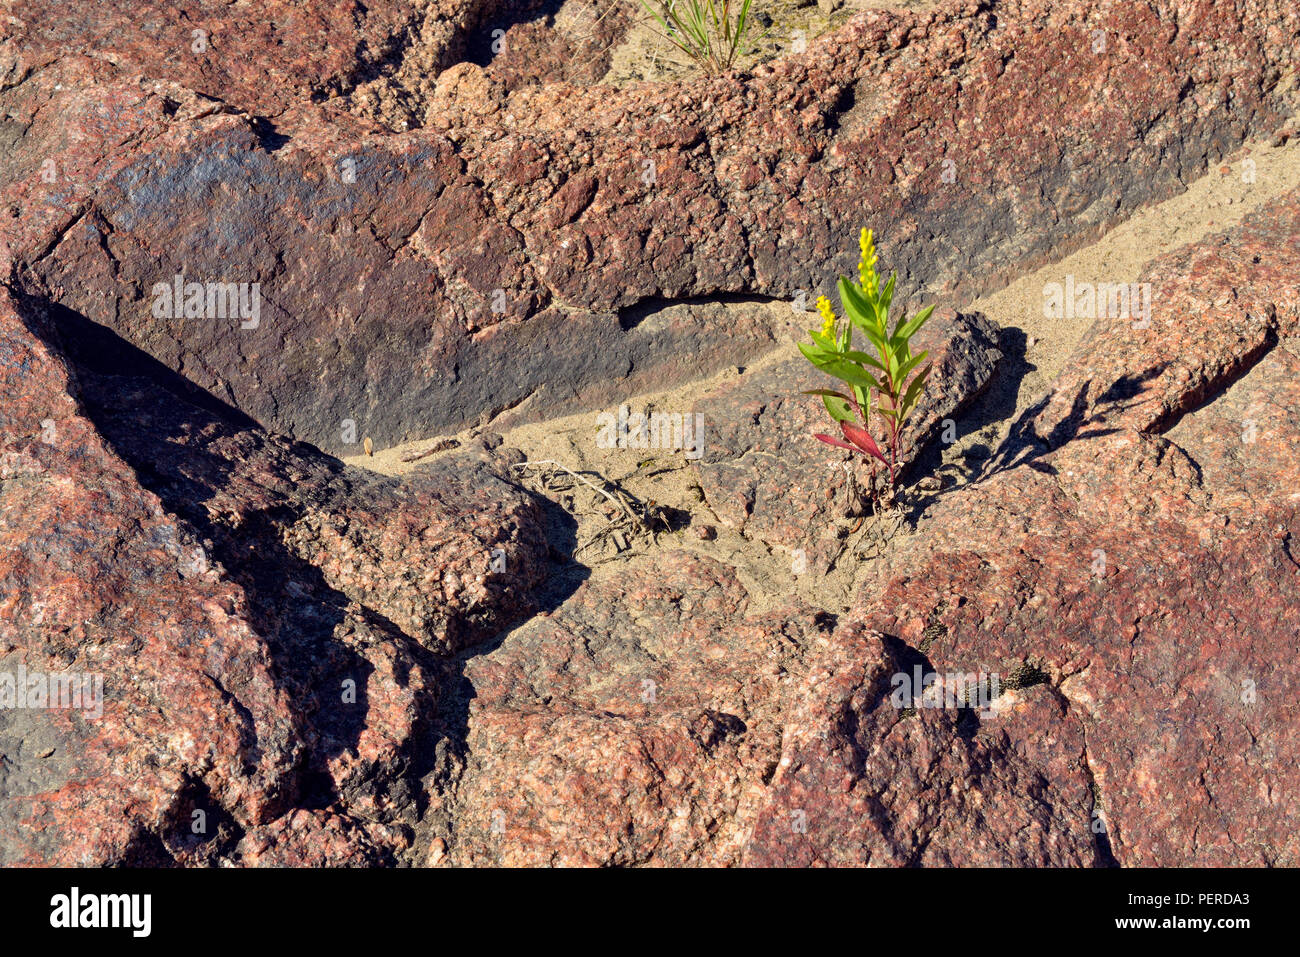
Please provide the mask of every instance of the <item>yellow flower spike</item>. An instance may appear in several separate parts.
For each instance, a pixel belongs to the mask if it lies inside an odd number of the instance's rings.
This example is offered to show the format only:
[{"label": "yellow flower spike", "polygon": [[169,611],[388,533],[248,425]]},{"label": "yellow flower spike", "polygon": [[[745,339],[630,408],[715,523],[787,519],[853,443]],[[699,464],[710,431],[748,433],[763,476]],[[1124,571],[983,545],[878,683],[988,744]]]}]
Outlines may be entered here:
[{"label": "yellow flower spike", "polygon": [[828,298],[823,295],[818,297],[817,302],[817,309],[823,320],[822,334],[829,336],[834,334],[836,318],[832,305]]},{"label": "yellow flower spike", "polygon": [[873,240],[873,230],[863,228],[860,234],[860,243],[861,255],[859,267],[860,286],[869,294],[874,296],[878,288],[878,279],[875,269],[877,256]]}]

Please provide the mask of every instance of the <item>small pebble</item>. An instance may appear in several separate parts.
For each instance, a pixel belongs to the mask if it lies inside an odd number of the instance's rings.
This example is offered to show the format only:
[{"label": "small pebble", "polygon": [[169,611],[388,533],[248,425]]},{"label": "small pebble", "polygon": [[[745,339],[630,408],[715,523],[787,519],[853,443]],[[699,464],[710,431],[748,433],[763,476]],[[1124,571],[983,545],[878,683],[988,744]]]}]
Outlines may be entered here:
[{"label": "small pebble", "polygon": [[430,846],[427,858],[427,866],[436,866],[446,857],[446,842],[441,838],[435,838]]},{"label": "small pebble", "polygon": [[49,747],[51,748],[46,748],[39,752],[38,756],[43,759],[52,756],[54,752],[55,748]]},{"label": "small pebble", "polygon": [[695,536],[699,539],[705,541],[713,540],[716,536],[716,530],[712,525],[702,525],[692,526]]}]

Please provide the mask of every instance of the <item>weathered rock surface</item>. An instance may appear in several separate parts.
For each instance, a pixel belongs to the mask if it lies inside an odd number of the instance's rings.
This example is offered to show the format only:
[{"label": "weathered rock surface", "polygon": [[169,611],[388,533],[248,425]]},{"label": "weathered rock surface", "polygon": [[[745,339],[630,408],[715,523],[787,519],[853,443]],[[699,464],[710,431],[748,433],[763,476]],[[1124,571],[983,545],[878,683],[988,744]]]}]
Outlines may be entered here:
[{"label": "weathered rock surface", "polygon": [[1300,438],[1300,343],[1293,339],[1283,339],[1222,394],[1208,406],[1185,415],[1166,435],[1195,461],[1212,509],[1236,521],[1251,519],[1275,504],[1300,502],[1296,445]]},{"label": "weathered rock surface", "polygon": [[1300,262],[1300,191],[1294,191],[1248,217],[1236,231],[1187,247],[1161,259],[1140,281],[1151,286],[1152,313],[1148,322],[1125,315],[1098,318],[1073,357],[1069,369],[1055,381],[1050,399],[1028,422],[1036,440],[1054,446],[1089,425],[1163,432],[1186,413],[1239,378],[1283,338],[1300,333],[1300,299],[1296,294],[1296,277]]},{"label": "weathered rock surface", "polygon": [[1081,725],[1047,687],[1006,694],[991,727],[972,729],[973,711],[904,711],[885,701],[891,678],[925,662],[915,651],[852,625],[835,629],[833,617],[794,603],[759,615],[747,615],[748,597],[728,568],[683,552],[672,552],[650,569],[635,566],[606,581],[586,583],[560,611],[531,621],[467,665],[467,755],[452,809],[448,862],[477,865],[676,865],[945,864],[1088,865],[1110,861],[1092,833],[1094,801]]},{"label": "weathered rock surface", "polygon": [[458,792],[451,860],[466,864],[737,864],[757,803],[779,757],[783,692],[805,646],[829,629],[829,617],[804,606],[748,617],[748,597],[731,570],[713,561],[674,551],[649,570],[635,567],[607,581],[584,584],[560,611],[535,619],[509,635],[498,648],[469,662],[465,673],[474,693],[468,709],[467,763]]},{"label": "weathered rock surface", "polygon": [[[401,840],[366,838],[373,826],[399,836],[415,821],[410,786],[421,773],[438,692],[439,656],[490,633],[530,610],[529,591],[541,581],[545,551],[537,502],[500,481],[471,456],[402,485],[347,470],[311,449],[267,435],[105,331],[28,303],[22,316],[6,298],[0,352],[6,402],[0,414],[0,656],[6,672],[91,674],[103,677],[103,717],[92,719],[77,710],[0,710],[4,796],[0,858],[9,863],[191,863],[250,852],[255,859],[286,861],[297,841],[276,824],[263,838],[243,837],[289,813],[292,826],[315,820],[334,843],[317,851],[340,863],[354,843],[362,860],[392,860]],[[69,367],[46,343],[65,345]]]},{"label": "weathered rock surface", "polygon": [[939,497],[925,518],[928,534],[894,561],[901,572],[860,596],[857,613],[874,627],[915,645],[930,635],[927,653],[937,671],[1011,672],[1028,664],[1042,671],[1069,705],[1057,729],[1081,724],[1112,853],[1124,865],[1293,864],[1298,858],[1295,805],[1285,797],[1297,785],[1296,722],[1289,704],[1300,678],[1292,664],[1300,629],[1300,567],[1293,542],[1300,464],[1296,435],[1295,357],[1276,337],[1294,329],[1298,292],[1284,278],[1300,269],[1294,231],[1300,220],[1300,195],[1292,193],[1244,223],[1239,231],[1173,255],[1151,270],[1159,299],[1152,332],[1101,320],[1042,404],[1030,410],[985,479]]},{"label": "weathered rock surface", "polygon": [[[1168,256],[1152,269],[1153,325],[1103,319],[977,480],[926,500],[918,535],[898,545],[843,619],[797,603],[754,609],[733,568],[670,550],[569,592],[548,566],[557,524],[541,502],[501,477],[512,453],[472,447],[399,483],[356,472],[319,452],[443,431],[504,411],[533,419],[748,361],[781,331],[768,302],[817,289],[851,266],[852,241],[865,219],[914,299],[963,296],[1083,242],[1288,117],[1300,12],[1281,0],[1120,4],[954,0],[922,11],[872,13],[748,75],[622,89],[583,88],[585,64],[535,70],[537,50],[585,50],[544,32],[529,6],[392,0],[333,9],[281,0],[253,13],[207,0],[154,8],[22,0],[0,29],[0,671],[103,675],[103,716],[72,709],[0,709],[0,863],[362,865],[444,861],[462,864],[1297,864],[1298,608],[1296,394],[1300,195],[1285,196],[1227,235]],[[833,509],[840,470],[806,473],[815,403],[787,399],[808,384],[801,359],[737,382],[704,403],[717,444],[699,471],[717,514],[768,545],[804,545]],[[921,442],[994,374],[995,336],[978,318],[951,316],[928,329],[941,365],[915,437]],[[896,674],[915,669],[1008,676],[991,712],[897,708],[885,695]],[[259,283],[257,319],[155,313],[155,283]],[[507,31],[501,60],[477,65],[493,22]]]},{"label": "weathered rock surface", "polygon": [[[3,105],[18,126],[21,157],[5,197],[21,218],[54,202],[64,213],[9,242],[29,289],[105,325],[266,425],[338,452],[341,421],[351,419],[382,445],[452,428],[526,401],[533,418],[574,408],[633,367],[646,376],[695,375],[726,363],[710,356],[687,363],[695,335],[661,349],[639,347],[625,336],[626,310],[662,300],[744,293],[788,299],[848,270],[853,238],[864,221],[878,225],[883,260],[899,268],[902,289],[955,292],[985,287],[1115,223],[1143,203],[1168,195],[1246,138],[1275,129],[1290,107],[1278,78],[1292,60],[1300,15],[1282,0],[1251,0],[1226,18],[1211,2],[1111,8],[1103,21],[1079,5],[1031,1],[998,5],[965,0],[921,11],[864,14],[802,53],[760,66],[750,78],[701,79],[673,87],[582,88],[562,83],[516,89],[469,64],[460,65],[429,129],[383,136],[307,102],[310,119],[271,133],[255,119],[256,99],[181,111],[159,84],[109,74],[92,94],[50,82],[76,66],[25,51],[16,33]],[[151,289],[180,273],[194,281],[259,283],[266,308],[256,329],[227,320],[155,318]],[[65,47],[93,49],[102,31],[72,19],[58,36]],[[157,51],[138,68],[173,84],[195,80]],[[382,4],[360,29],[408,21]],[[201,91],[212,97],[239,86],[236,76]],[[48,159],[63,178],[47,184],[37,174]],[[323,62],[304,75],[334,78],[339,69]],[[762,336],[761,324],[733,328],[743,337]],[[1104,53],[1093,53],[1096,29],[1109,39]]]},{"label": "weathered rock surface", "polygon": [[92,63],[97,79],[113,80],[142,76],[172,82],[269,120],[296,123],[295,108],[345,95],[339,106],[355,105],[360,113],[377,112],[378,98],[370,87],[382,76],[386,87],[400,88],[408,56],[433,75],[465,56],[475,41],[473,34],[513,5],[523,15],[539,3],[508,4],[497,0],[373,0],[324,5],[296,0],[275,0],[252,7],[216,0],[187,0],[169,4],[115,0],[89,5],[62,4],[43,0],[10,0],[0,36],[18,47],[30,69],[81,57]]},{"label": "weathered rock surface", "polygon": [[1293,805],[1280,796],[1295,786],[1294,722],[1286,703],[1298,679],[1288,661],[1300,626],[1295,606],[1300,579],[1287,547],[1295,507],[1272,507],[1239,524],[1212,510],[1187,455],[1160,438],[1123,432],[1079,441],[947,498],[927,517],[934,531],[929,558],[916,558],[887,588],[862,595],[859,613],[874,626],[911,644],[938,632],[927,653],[937,671],[1012,673],[1027,664],[1046,673],[1068,703],[1071,719],[1081,722],[1113,853],[1121,864],[1283,863],[1295,860]]},{"label": "weathered rock surface", "polygon": [[1092,833],[1093,796],[1086,768],[1083,727],[1045,687],[1037,686],[1000,700],[997,718],[980,723],[972,710],[901,709],[890,701],[894,675],[933,671],[918,653],[851,623],[838,631],[827,649],[811,663],[784,732],[781,761],[743,855],[746,865],[787,866],[1087,866],[1108,861]]},{"label": "weathered rock surface", "polygon": [[248,831],[236,848],[237,862],[247,866],[298,867],[382,866],[394,864],[394,851],[408,847],[409,838],[403,830],[370,821],[362,822],[325,811],[295,810],[270,823]]}]

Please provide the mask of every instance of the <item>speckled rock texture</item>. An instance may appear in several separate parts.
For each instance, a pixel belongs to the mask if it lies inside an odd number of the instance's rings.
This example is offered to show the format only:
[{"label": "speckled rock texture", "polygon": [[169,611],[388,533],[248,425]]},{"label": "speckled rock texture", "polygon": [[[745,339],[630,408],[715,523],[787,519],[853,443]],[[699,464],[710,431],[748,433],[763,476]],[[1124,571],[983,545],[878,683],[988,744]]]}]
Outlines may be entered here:
[{"label": "speckled rock texture", "polygon": [[[438,732],[431,726],[443,657],[528,613],[546,558],[539,503],[495,477],[491,456],[470,454],[398,484],[344,468],[313,449],[265,433],[108,332],[6,297],[0,304],[0,370],[6,402],[0,413],[0,671],[97,675],[103,683],[102,716],[71,709],[0,710],[0,859],[7,863],[152,864],[250,860],[283,863],[393,861],[415,822],[413,793]],[[330,843],[292,835],[309,821]]]},{"label": "speckled rock texture", "polygon": [[468,864],[738,864],[755,810],[779,758],[785,691],[807,646],[830,630],[829,616],[804,606],[747,616],[748,596],[728,567],[675,551],[650,574],[646,568],[631,569],[606,582],[584,584],[559,613],[538,618],[513,632],[499,647],[470,663],[465,673],[475,692],[468,711],[467,763],[458,792],[453,861]]},{"label": "speckled rock texture", "polygon": [[1111,862],[1092,832],[1094,797],[1083,761],[1085,746],[1082,726],[1047,688],[1038,686],[1000,696],[997,719],[980,722],[972,709],[901,709],[891,702],[892,676],[930,667],[921,655],[897,641],[850,624],[842,628],[811,662],[784,729],[782,754],[774,780],[766,794],[742,860],[750,866],[1089,866]]},{"label": "speckled rock texture", "polygon": [[1295,213],[1300,194],[1294,192],[1250,217],[1240,229],[1182,249],[1161,259],[1140,281],[1151,286],[1152,309],[1149,321],[1120,317],[1098,319],[1071,361],[1071,368],[1054,383],[1050,400],[1029,419],[1035,439],[1053,445],[1085,428],[1104,427],[1163,432],[1191,410],[1238,379],[1276,346],[1278,339],[1300,335],[1300,301],[1296,294],[1297,263],[1300,258],[1300,224]]},{"label": "speckled rock texture", "polygon": [[[1300,9],[1282,0],[1117,2],[948,0],[920,10],[868,13],[751,73],[621,88],[597,85],[596,46],[545,31],[538,4],[447,0],[79,5],[13,0],[0,24],[0,674],[100,676],[103,710],[0,707],[0,864],[355,866],[402,865],[1298,865],[1300,548],[1297,544],[1300,192],[1271,202],[1232,231],[1164,256],[1141,278],[1154,288],[1151,326],[1102,318],[972,481],[909,499],[918,534],[898,541],[844,615],[749,593],[739,569],[682,547],[637,559],[618,572],[574,574],[572,528],[558,508],[508,480],[519,453],[481,441],[397,481],[344,466],[330,455],[451,430],[507,411],[523,422],[747,363],[773,345],[797,302],[848,272],[861,223],[879,223],[881,253],[911,300],[952,304],[1086,242],[1291,116]],[[700,402],[718,440],[697,472],[720,519],[769,549],[801,546],[824,568],[817,526],[840,511],[841,475],[803,439],[817,406],[788,397],[796,363],[743,375]],[[918,448],[998,373],[997,334],[982,318],[947,309],[927,331],[940,366],[913,438]],[[988,708],[900,705],[891,694],[899,675],[1000,675]],[[160,312],[157,285],[182,282],[258,284],[257,317]]]},{"label": "speckled rock texture", "polygon": [[1043,402],[1029,411],[981,480],[935,498],[926,515],[930,534],[894,560],[903,571],[860,597],[855,615],[910,644],[928,640],[926,653],[938,672],[1041,670],[1069,706],[1056,731],[1082,724],[1086,756],[1113,855],[1124,865],[1295,864],[1297,806],[1285,796],[1297,786],[1296,721],[1288,704],[1300,681],[1294,662],[1300,635],[1300,556],[1294,543],[1300,475],[1294,335],[1300,268],[1300,193],[1293,192],[1245,221],[1240,229],[1164,258],[1145,276],[1158,290],[1151,330],[1100,320]]},{"label": "speckled rock texture", "polygon": [[[27,2],[5,27],[3,108],[13,144],[3,200],[21,224],[5,238],[27,289],[102,324],[266,425],[335,452],[345,451],[339,423],[350,418],[382,445],[445,431],[517,405],[536,418],[605,401],[609,379],[681,380],[747,359],[754,351],[698,349],[705,332],[662,341],[626,334],[648,308],[695,297],[742,294],[794,300],[851,270],[853,241],[863,221],[878,223],[882,260],[899,269],[901,290],[949,295],[985,288],[1099,234],[1142,204],[1168,196],[1248,138],[1275,130],[1291,108],[1282,75],[1293,66],[1300,14],[1285,0],[1249,0],[1225,15],[1217,3],[1095,4],[953,0],[922,11],[864,13],[808,48],[758,66],[751,75],[627,87],[510,81],[510,45],[499,66],[446,62],[456,43],[426,36],[427,17],[464,31],[472,5],[369,4],[350,22],[284,2],[285,17],[239,38],[226,6],[197,7],[185,28],[157,26],[170,40],[113,28],[115,5],[42,17],[43,3]],[[263,308],[258,325],[154,316],[152,288],[181,274],[196,282],[260,283]],[[423,97],[427,123],[394,134],[352,99],[370,73],[376,96]],[[428,95],[385,74],[427,56],[436,87]],[[211,49],[196,55],[181,36],[209,14]],[[763,334],[759,312],[731,326],[741,340]],[[275,85],[287,61],[300,78]],[[140,38],[117,49],[118,32]]]}]

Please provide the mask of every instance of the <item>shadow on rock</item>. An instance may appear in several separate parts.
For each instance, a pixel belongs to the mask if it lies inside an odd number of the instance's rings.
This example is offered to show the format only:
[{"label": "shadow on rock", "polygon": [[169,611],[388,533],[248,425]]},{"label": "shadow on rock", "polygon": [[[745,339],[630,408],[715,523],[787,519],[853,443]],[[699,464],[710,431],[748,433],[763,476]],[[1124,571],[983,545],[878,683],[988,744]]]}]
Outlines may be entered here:
[{"label": "shadow on rock", "polygon": [[[133,468],[143,486],[158,496],[166,510],[191,524],[210,556],[247,595],[250,623],[265,640],[279,679],[293,701],[301,705],[302,734],[311,747],[311,766],[303,769],[295,804],[307,808],[328,806],[339,798],[323,768],[335,757],[357,748],[367,717],[366,680],[374,667],[336,635],[346,618],[349,598],[326,583],[321,570],[293,554],[283,543],[281,529],[293,523],[304,506],[289,499],[258,502],[244,514],[216,516],[208,506],[231,483],[238,462],[211,441],[218,437],[235,438],[250,454],[260,450],[256,424],[244,414],[201,389],[111,331],[68,309],[52,304],[45,310],[54,344],[69,360],[86,414],[113,449]],[[296,485],[306,498],[325,496],[323,485],[341,472],[319,454],[306,467],[315,473]],[[332,692],[345,677],[355,682],[355,707],[331,707],[322,700],[326,687]],[[400,638],[399,629],[370,611],[375,628]],[[246,745],[253,756],[257,753],[256,729],[251,727]]]}]

